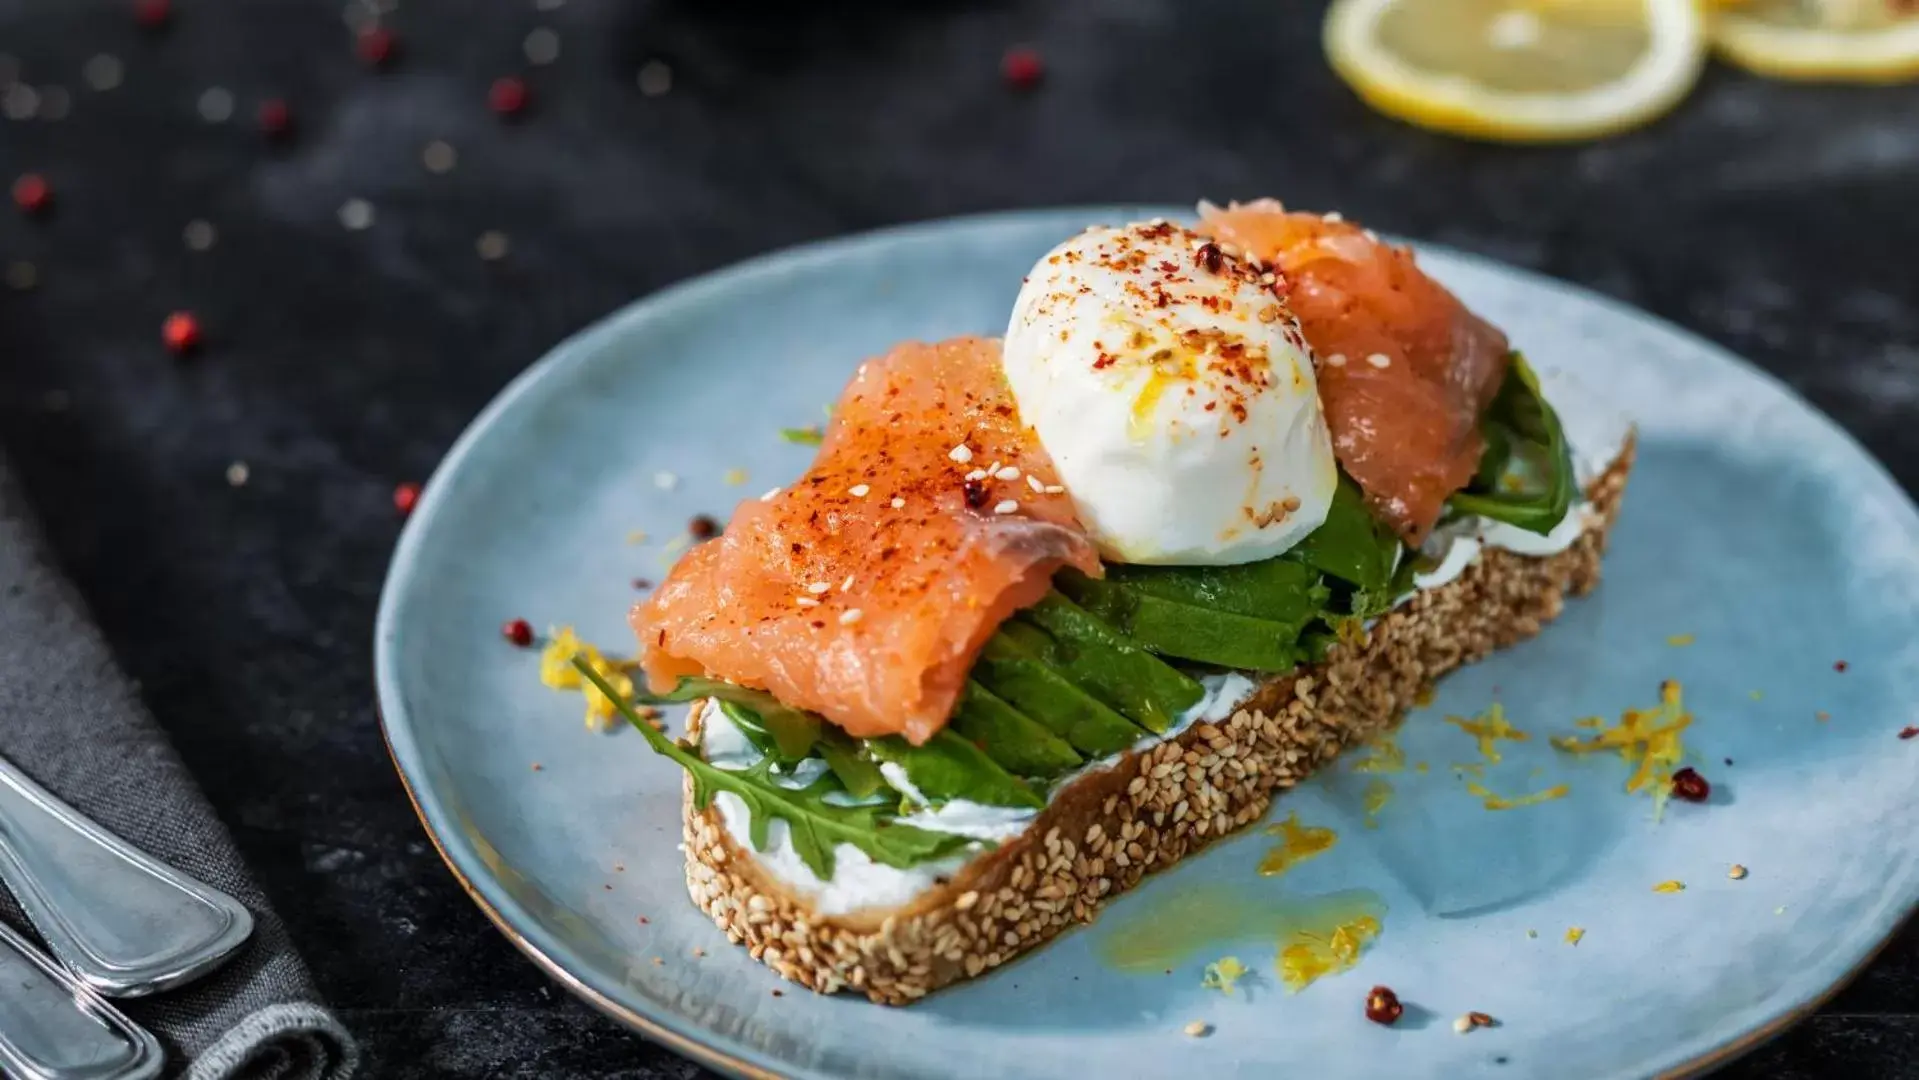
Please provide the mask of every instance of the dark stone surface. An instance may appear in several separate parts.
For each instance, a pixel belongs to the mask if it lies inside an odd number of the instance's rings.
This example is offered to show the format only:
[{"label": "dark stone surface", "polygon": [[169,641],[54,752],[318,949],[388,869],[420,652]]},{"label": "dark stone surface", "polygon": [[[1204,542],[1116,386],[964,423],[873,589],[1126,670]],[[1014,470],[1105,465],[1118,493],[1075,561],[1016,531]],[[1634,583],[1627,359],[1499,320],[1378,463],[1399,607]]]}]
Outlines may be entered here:
[{"label": "dark stone surface", "polygon": [[[386,761],[370,694],[369,627],[397,522],[389,500],[395,482],[425,476],[467,421],[505,381],[567,334],[656,287],[772,248],[877,225],[1009,206],[1277,195],[1576,280],[1692,328],[1765,366],[1836,417],[1914,490],[1919,461],[1919,90],[1788,87],[1715,67],[1675,116],[1647,130],[1585,148],[1511,150],[1434,138],[1369,113],[1333,79],[1317,52],[1318,16],[1265,0],[802,4],[574,0],[543,14],[527,1],[405,0],[387,21],[402,37],[401,62],[380,76],[357,63],[338,0],[179,1],[170,33],[141,36],[120,0],[0,0],[0,46],[35,84],[63,84],[73,103],[65,120],[0,121],[0,180],[34,169],[53,181],[60,208],[40,223],[0,208],[0,262],[35,262],[41,286],[0,295],[0,434],[109,637],[238,839],[333,1001],[367,1041],[378,1076],[688,1077],[705,1074],[588,1012],[518,956],[467,901],[426,843]],[[1821,1014],[1727,1072],[1740,1077],[1919,1076],[1919,938],[1910,929]],[[522,36],[542,24],[561,32],[561,61],[529,72],[534,106],[518,124],[503,124],[484,107],[489,80],[524,68]],[[178,306],[199,311],[211,340],[202,357],[181,364],[158,346],[160,320]],[[1025,40],[1044,51],[1045,84],[1021,96],[998,79],[1001,50]],[[298,137],[272,151],[253,128],[254,107],[270,95],[292,103]],[[124,61],[124,86],[87,90],[81,66],[99,52]],[[671,94],[642,97],[634,72],[656,55],[674,65]],[[195,100],[216,85],[238,98],[233,122],[204,123]],[[419,153],[435,137],[459,148],[458,169],[431,176]],[[335,212],[351,196],[376,206],[371,230],[345,231]],[[211,252],[186,251],[181,227],[201,216],[220,230]],[[511,258],[483,264],[473,242],[487,228],[511,236]],[[252,468],[243,489],[222,479],[235,459]]]}]

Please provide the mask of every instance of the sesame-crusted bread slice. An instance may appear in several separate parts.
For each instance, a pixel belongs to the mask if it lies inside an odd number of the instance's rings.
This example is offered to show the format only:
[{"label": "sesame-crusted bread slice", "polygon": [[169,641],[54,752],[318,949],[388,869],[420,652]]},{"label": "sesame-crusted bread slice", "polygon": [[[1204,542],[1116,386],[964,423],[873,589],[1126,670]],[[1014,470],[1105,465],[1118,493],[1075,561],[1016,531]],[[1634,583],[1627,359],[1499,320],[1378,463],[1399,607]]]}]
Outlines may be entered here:
[{"label": "sesame-crusted bread slice", "polygon": [[1324,662],[1268,680],[1224,722],[1195,724],[1168,741],[1134,751],[1062,788],[1028,830],[977,857],[900,907],[825,916],[770,875],[752,852],[730,837],[717,806],[696,810],[688,780],[683,823],[688,887],[693,899],[731,939],[783,976],[822,993],[859,990],[876,1002],[900,1005],[1001,964],[1094,916],[1105,901],[1193,851],[1262,818],[1275,791],[1295,785],[1345,748],[1394,726],[1423,688],[1453,669],[1532,636],[1561,611],[1566,594],[1585,595],[1599,582],[1601,557],[1634,459],[1632,439],[1586,490],[1592,522],[1570,549],[1539,558],[1488,548],[1459,578],[1415,595],[1354,639],[1337,644]]}]

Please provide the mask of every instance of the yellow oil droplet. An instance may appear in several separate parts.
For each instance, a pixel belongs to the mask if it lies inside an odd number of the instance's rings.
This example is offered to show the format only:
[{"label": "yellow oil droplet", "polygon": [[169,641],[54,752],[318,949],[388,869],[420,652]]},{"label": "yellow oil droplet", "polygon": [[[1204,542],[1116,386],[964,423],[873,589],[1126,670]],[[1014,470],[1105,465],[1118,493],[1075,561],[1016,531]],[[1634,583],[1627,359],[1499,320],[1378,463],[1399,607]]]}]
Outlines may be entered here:
[{"label": "yellow oil droplet", "polygon": [[1469,780],[1466,785],[1469,793],[1481,799],[1485,809],[1489,811],[1502,811],[1534,805],[1562,798],[1569,794],[1569,786],[1563,783],[1537,792],[1511,797],[1501,796],[1474,781]]},{"label": "yellow oil droplet", "polygon": [[1673,771],[1685,755],[1683,732],[1692,722],[1692,715],[1684,709],[1681,684],[1675,680],[1666,680],[1660,684],[1660,705],[1646,709],[1625,709],[1618,724],[1610,727],[1595,718],[1593,723],[1581,722],[1579,726],[1597,729],[1597,734],[1588,738],[1556,737],[1551,740],[1556,749],[1575,754],[1617,752],[1632,769],[1625,786],[1627,793],[1649,791],[1654,801],[1656,818],[1670,796]]},{"label": "yellow oil droplet", "polygon": [[1668,645],[1674,647],[1683,647],[1688,646],[1694,643],[1696,639],[1695,635],[1690,633],[1669,635],[1666,640]]},{"label": "yellow oil droplet", "polygon": [[1337,834],[1329,828],[1300,825],[1296,811],[1283,821],[1266,828],[1266,834],[1282,838],[1264,856],[1258,865],[1258,872],[1264,876],[1276,876],[1284,873],[1300,863],[1317,856],[1332,848],[1337,841]]},{"label": "yellow oil droplet", "polygon": [[1684,883],[1675,879],[1657,883],[1651,890],[1657,893],[1669,894],[1682,892],[1686,889]]},{"label": "yellow oil droplet", "polygon": [[[1105,964],[1125,974],[1160,974],[1205,952],[1240,942],[1265,941],[1274,944],[1276,969],[1285,976],[1285,951],[1299,945],[1324,962],[1320,949],[1346,957],[1345,964],[1356,960],[1364,945],[1379,933],[1387,909],[1377,894],[1364,888],[1308,897],[1286,897],[1262,888],[1209,882],[1148,897],[1136,905],[1123,905],[1101,922],[1109,928],[1095,942],[1095,950]],[[1302,973],[1318,966],[1296,962]]]},{"label": "yellow oil droplet", "polygon": [[1199,373],[1194,358],[1182,349],[1175,350],[1163,350],[1152,358],[1150,372],[1134,401],[1130,414],[1128,432],[1130,439],[1142,442],[1154,433],[1154,414],[1160,401],[1175,382],[1194,380]]},{"label": "yellow oil droplet", "polygon": [[1366,816],[1364,823],[1367,828],[1378,828],[1378,814],[1389,802],[1394,792],[1393,784],[1382,778],[1375,778],[1367,785],[1362,797]]},{"label": "yellow oil droplet", "polygon": [[1479,717],[1469,718],[1449,716],[1444,719],[1475,738],[1479,751],[1487,763],[1496,764],[1503,760],[1497,745],[1500,740],[1519,742],[1529,741],[1530,735],[1512,726],[1505,716],[1501,704],[1495,701]]},{"label": "yellow oil droplet", "polygon": [[1764,695],[1761,690],[1756,689],[1749,692],[1750,699],[1756,702],[1763,700]]},{"label": "yellow oil droplet", "polygon": [[1390,732],[1376,737],[1363,745],[1365,755],[1356,759],[1351,767],[1354,773],[1394,773],[1403,771],[1405,764],[1404,753]]},{"label": "yellow oil droplet", "polygon": [[1571,927],[1566,931],[1564,940],[1570,945],[1577,946],[1585,935],[1584,929],[1577,927]]}]

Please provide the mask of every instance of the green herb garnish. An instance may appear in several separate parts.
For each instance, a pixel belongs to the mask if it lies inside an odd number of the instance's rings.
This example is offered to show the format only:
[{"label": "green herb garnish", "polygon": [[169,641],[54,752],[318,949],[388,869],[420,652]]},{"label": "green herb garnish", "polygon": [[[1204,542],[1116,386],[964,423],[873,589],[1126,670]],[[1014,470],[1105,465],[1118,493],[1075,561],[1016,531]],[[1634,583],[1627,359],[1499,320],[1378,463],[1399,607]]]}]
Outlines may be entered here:
[{"label": "green herb garnish", "polygon": [[973,842],[967,837],[924,830],[892,821],[886,805],[846,806],[827,801],[828,796],[845,790],[836,775],[828,774],[802,789],[781,787],[772,773],[773,762],[770,758],[742,771],[720,769],[672,741],[638,716],[631,703],[619,696],[598,674],[576,658],[573,665],[609,698],[655,752],[679,764],[693,780],[695,809],[705,811],[716,793],[723,791],[739,797],[749,810],[749,837],[756,850],[765,851],[769,824],[774,818],[787,822],[792,845],[803,862],[822,880],[833,877],[835,845],[850,844],[877,862],[902,869],[951,852]]},{"label": "green herb garnish", "polygon": [[800,428],[782,428],[780,432],[781,438],[788,442],[797,444],[819,446],[823,441],[824,436],[822,430],[818,425]]},{"label": "green herb garnish", "polygon": [[775,756],[782,764],[791,764],[809,756],[822,731],[823,721],[816,715],[781,704],[772,694],[715,679],[686,677],[666,694],[636,694],[638,703],[654,705],[686,703],[709,697],[721,700],[723,709],[745,733],[749,741],[763,753]]},{"label": "green herb garnish", "polygon": [[1481,424],[1487,446],[1472,483],[1447,502],[1454,511],[1484,517],[1543,535],[1561,523],[1577,492],[1571,453],[1558,417],[1541,392],[1536,375],[1518,352],[1511,354],[1509,372]]}]

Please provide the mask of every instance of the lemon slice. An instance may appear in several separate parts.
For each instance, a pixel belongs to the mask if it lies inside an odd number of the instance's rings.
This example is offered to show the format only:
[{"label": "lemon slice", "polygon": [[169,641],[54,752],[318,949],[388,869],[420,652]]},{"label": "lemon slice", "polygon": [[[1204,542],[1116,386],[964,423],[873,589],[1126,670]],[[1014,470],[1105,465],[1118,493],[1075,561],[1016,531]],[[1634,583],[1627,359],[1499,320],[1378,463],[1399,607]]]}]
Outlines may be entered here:
[{"label": "lemon slice", "polygon": [[1570,141],[1616,133],[1650,121],[1672,108],[1695,84],[1707,53],[1704,18],[1694,0],[1335,0],[1324,25],[1324,47],[1336,71],[1376,110],[1424,127],[1479,138],[1531,142]]},{"label": "lemon slice", "polygon": [[1764,76],[1800,80],[1893,83],[1919,78],[1919,7],[1899,8],[1898,0],[1758,0],[1714,14],[1709,32],[1713,43],[1728,60]]}]

